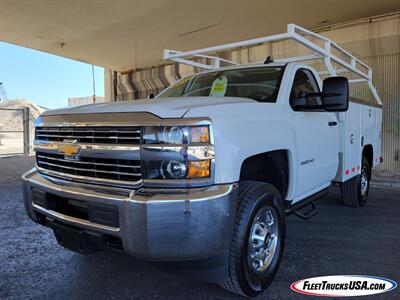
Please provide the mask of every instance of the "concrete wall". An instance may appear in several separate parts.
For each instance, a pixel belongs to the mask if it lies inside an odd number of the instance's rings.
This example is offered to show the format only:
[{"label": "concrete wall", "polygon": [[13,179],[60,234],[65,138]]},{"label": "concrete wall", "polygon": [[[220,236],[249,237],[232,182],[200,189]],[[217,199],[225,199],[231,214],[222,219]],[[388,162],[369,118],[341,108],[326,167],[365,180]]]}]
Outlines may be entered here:
[{"label": "concrete wall", "polygon": [[[400,13],[390,15],[374,17],[317,29],[315,31],[333,40],[368,64],[373,70],[373,81],[382,99],[384,105],[383,116],[383,153],[385,161],[379,169],[400,172],[400,55]],[[120,73],[107,70],[105,80],[106,98],[115,101],[120,101],[144,98],[151,93],[156,94],[169,85],[182,77],[190,75],[202,70],[190,66],[174,64],[167,64],[149,69]],[[300,55],[309,53],[306,49],[292,42],[286,41],[259,45],[222,53],[218,53],[219,56],[242,63],[262,62],[269,55],[276,59],[288,56]],[[365,84],[358,84],[351,87],[351,93],[358,96],[371,97]],[[322,63],[312,64],[318,69],[322,68]]]},{"label": "concrete wall", "polygon": [[96,95],[95,102],[93,96],[90,96],[86,97],[82,97],[68,98],[68,107],[75,106],[88,104],[99,103],[105,102],[105,97],[101,97],[97,96]]}]

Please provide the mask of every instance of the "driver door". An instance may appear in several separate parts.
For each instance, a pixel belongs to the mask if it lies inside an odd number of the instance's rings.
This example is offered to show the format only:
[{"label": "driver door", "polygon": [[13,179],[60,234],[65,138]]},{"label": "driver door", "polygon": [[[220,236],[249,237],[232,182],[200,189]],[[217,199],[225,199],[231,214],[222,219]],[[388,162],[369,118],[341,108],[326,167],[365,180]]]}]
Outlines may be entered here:
[{"label": "driver door", "polygon": [[[295,198],[302,198],[314,193],[323,188],[335,177],[338,165],[339,139],[339,125],[335,113],[325,111],[321,109],[312,109],[311,106],[321,104],[321,99],[317,97],[307,99],[307,105],[311,108],[300,111],[290,110],[290,118],[296,133],[297,155],[297,181],[295,189]],[[302,92],[307,93],[312,93],[321,92],[318,84],[312,72],[308,69],[300,68],[295,71],[292,85],[289,104]]]}]

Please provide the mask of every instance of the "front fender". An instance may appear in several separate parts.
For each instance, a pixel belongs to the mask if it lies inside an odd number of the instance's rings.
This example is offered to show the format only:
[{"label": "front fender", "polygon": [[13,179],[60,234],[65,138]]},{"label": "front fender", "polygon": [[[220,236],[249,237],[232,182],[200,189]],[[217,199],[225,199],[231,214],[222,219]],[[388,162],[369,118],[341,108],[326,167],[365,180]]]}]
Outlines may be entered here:
[{"label": "front fender", "polygon": [[[289,178],[294,178],[293,174],[297,173],[296,166],[293,162],[297,161],[295,130],[285,118],[286,110],[286,106],[275,103],[241,103],[214,107],[211,112],[204,109],[194,109],[184,116],[190,117],[199,116],[207,116],[211,118],[214,129],[216,158],[215,161],[215,182],[220,184],[224,183],[235,182],[239,180],[241,167],[244,160],[249,157],[257,154],[277,150],[287,150],[290,154],[289,160],[290,174]],[[294,182],[289,180],[289,195],[291,192]]]}]

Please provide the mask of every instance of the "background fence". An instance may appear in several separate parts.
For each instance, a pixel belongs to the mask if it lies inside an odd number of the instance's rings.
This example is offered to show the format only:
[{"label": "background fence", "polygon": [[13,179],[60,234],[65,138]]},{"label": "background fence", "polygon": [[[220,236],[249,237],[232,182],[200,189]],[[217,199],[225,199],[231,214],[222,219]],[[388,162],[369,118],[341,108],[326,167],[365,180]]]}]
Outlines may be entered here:
[{"label": "background fence", "polygon": [[22,109],[10,109],[0,108],[0,157],[4,156],[15,155],[23,154],[28,155],[30,154],[30,140],[29,117],[29,107],[26,107]]}]

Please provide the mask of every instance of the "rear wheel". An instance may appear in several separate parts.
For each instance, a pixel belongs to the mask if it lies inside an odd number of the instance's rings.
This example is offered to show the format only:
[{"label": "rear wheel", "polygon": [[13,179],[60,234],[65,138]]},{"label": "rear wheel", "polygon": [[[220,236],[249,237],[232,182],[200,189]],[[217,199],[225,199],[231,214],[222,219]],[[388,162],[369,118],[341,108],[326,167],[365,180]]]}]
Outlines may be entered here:
[{"label": "rear wheel", "polygon": [[347,206],[358,207],[364,206],[366,204],[368,197],[370,184],[371,174],[371,168],[367,158],[364,155],[362,159],[361,174],[358,175],[348,180],[342,184],[341,189],[341,194],[343,203]]},{"label": "rear wheel", "polygon": [[236,215],[236,220],[230,249],[229,266],[229,279],[219,285],[235,293],[251,297],[256,296],[265,290],[271,283],[278,269],[284,248],[285,238],[285,217],[279,192],[271,185],[266,183],[250,181],[245,181],[239,183],[239,202]]}]

